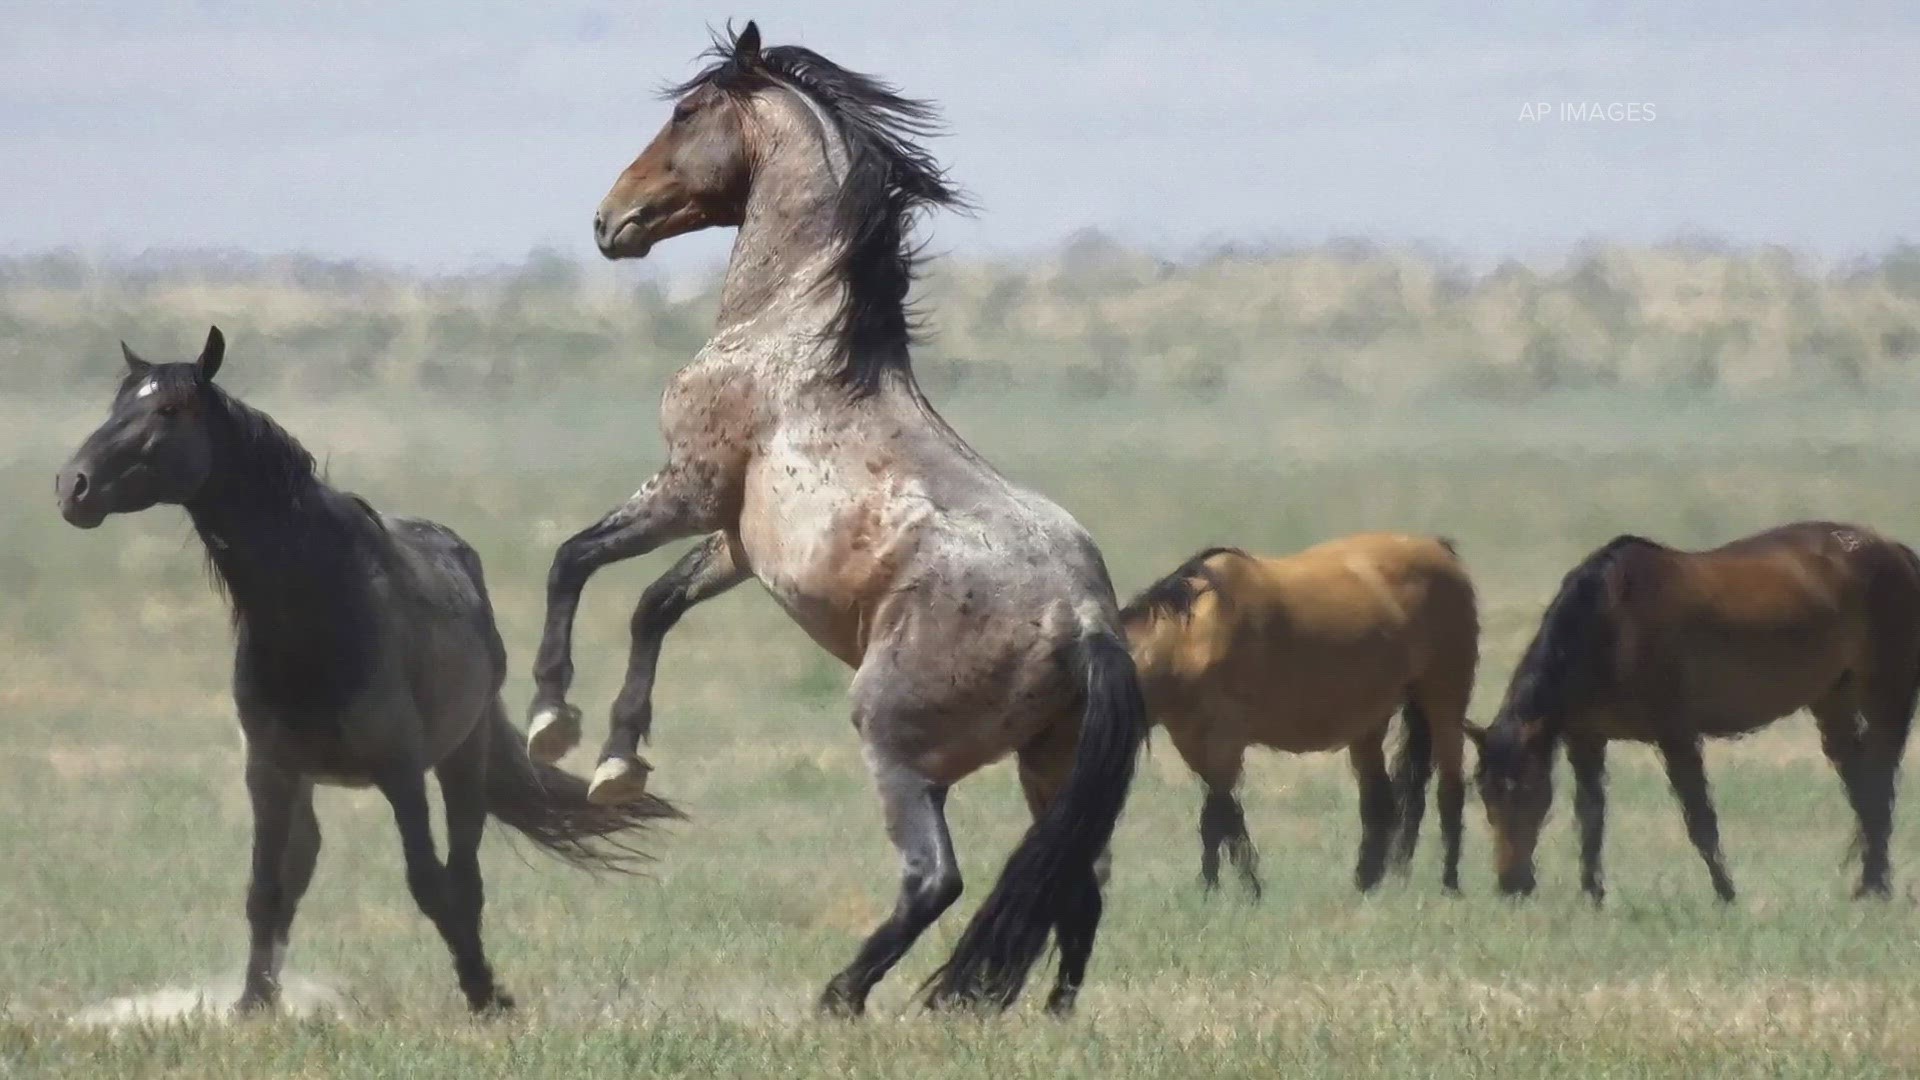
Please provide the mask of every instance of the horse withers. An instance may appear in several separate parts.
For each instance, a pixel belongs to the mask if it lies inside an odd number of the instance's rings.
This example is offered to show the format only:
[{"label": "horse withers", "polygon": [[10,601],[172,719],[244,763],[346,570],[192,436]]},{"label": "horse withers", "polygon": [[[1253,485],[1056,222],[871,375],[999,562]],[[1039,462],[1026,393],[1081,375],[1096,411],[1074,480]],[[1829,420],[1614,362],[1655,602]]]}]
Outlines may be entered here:
[{"label": "horse withers", "polygon": [[[1246,747],[1259,745],[1296,754],[1345,749],[1359,787],[1362,834],[1354,876],[1359,890],[1372,890],[1390,864],[1405,868],[1415,851],[1429,775],[1438,766],[1444,888],[1457,891],[1464,797],[1463,734],[1477,660],[1478,619],[1474,591],[1466,570],[1446,540],[1392,534],[1365,534],[1332,540],[1285,558],[1259,558],[1233,548],[1206,549],[1139,594],[1121,613],[1150,714],[1206,788],[1200,816],[1203,883],[1217,887],[1221,848],[1257,896],[1256,855],[1236,793]],[[1405,728],[1399,756],[1390,773],[1385,748],[1391,718],[1399,711]]]},{"label": "horse withers", "polygon": [[[193,363],[150,364],[123,346],[127,369],[106,419],[58,474],[57,492],[67,522],[91,530],[107,517],[171,503],[184,506],[231,607],[236,636],[233,692],[246,745],[245,779],[254,816],[252,868],[246,901],[251,943],[239,1011],[272,1008],[294,914],[312,876],[322,841],[311,795],[315,784],[376,787],[390,804],[399,833],[409,889],[452,953],[460,986],[474,1011],[507,1009],[513,1002],[497,985],[481,942],[482,883],[476,851],[489,813],[577,866],[618,868],[641,856],[622,835],[674,810],[659,799],[641,799],[615,808],[590,805],[583,780],[529,759],[498,698],[507,662],[476,553],[448,528],[420,519],[385,515],[321,480],[312,456],[276,423],[215,385],[225,341],[216,327]],[[430,830],[425,772],[437,775],[445,809],[448,855],[442,864]]]},{"label": "horse withers", "polygon": [[1885,897],[1892,891],[1889,855],[1896,778],[1920,687],[1920,562],[1909,548],[1861,526],[1828,522],[1786,524],[1708,551],[1680,551],[1637,536],[1621,536],[1600,547],[1567,573],[1519,663],[1496,719],[1485,731],[1469,731],[1479,747],[1478,784],[1495,840],[1495,866],[1501,892],[1524,895],[1535,889],[1534,848],[1552,800],[1553,756],[1564,745],[1574,781],[1583,891],[1597,902],[1605,897],[1601,871],[1606,746],[1617,739],[1652,744],[1661,754],[1686,827],[1721,900],[1734,900],[1703,764],[1702,740],[1747,735],[1801,709],[1810,710],[1857,818],[1861,874],[1855,895]]}]

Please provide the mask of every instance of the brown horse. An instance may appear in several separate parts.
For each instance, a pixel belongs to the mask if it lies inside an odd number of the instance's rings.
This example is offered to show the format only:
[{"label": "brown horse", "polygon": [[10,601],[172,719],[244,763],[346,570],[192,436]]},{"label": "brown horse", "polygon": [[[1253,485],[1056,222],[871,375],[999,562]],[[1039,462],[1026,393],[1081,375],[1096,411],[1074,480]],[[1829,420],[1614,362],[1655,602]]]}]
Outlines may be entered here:
[{"label": "brown horse", "polygon": [[1702,759],[1702,739],[1744,736],[1803,708],[1810,709],[1858,819],[1862,872],[1856,895],[1888,896],[1895,781],[1920,686],[1920,562],[1910,549],[1860,526],[1809,521],[1783,526],[1704,552],[1679,551],[1636,536],[1622,536],[1601,547],[1567,574],[1518,666],[1494,724],[1470,733],[1479,747],[1478,783],[1495,838],[1498,883],[1505,894],[1529,894],[1534,887],[1533,850],[1551,802],[1552,755],[1564,743],[1574,779],[1584,891],[1597,902],[1604,897],[1600,862],[1605,810],[1604,754],[1611,739],[1651,743],[1660,751],[1690,839],[1705,862],[1718,897],[1731,902],[1736,891],[1725,869]]},{"label": "brown horse", "polygon": [[[1359,788],[1363,833],[1354,880],[1363,892],[1376,886],[1391,859],[1404,868],[1416,847],[1429,773],[1438,765],[1444,887],[1456,891],[1464,804],[1463,733],[1477,659],[1478,620],[1472,582],[1445,540],[1389,534],[1362,534],[1323,543],[1291,557],[1262,559],[1228,547],[1202,551],[1137,596],[1121,613],[1151,718],[1165,728],[1183,759],[1207,786],[1200,817],[1203,881],[1216,888],[1221,846],[1257,897],[1256,856],[1235,791],[1247,746],[1260,745],[1298,754],[1346,748]],[[1406,739],[1390,776],[1383,744],[1395,711],[1402,711]]]},{"label": "brown horse", "polygon": [[[1063,509],[999,475],[944,422],[918,388],[910,363],[907,297],[916,261],[911,225],[922,210],[959,201],[941,169],[914,141],[932,130],[932,109],[801,47],[762,48],[753,23],[738,36],[714,45],[715,63],[679,88],[671,120],[614,184],[595,217],[596,242],[609,259],[641,258],[660,240],[709,226],[738,226],[713,339],[670,381],[660,409],[668,461],[627,503],[561,545],[553,560],[529,735],[539,756],[551,757],[578,737],[578,711],[568,704],[571,627],[584,582],[600,567],[702,532],[709,535],[641,603],[630,683],[651,681],[659,618],[753,577],[828,652],[854,668],[852,712],[903,867],[896,906],[821,996],[826,1011],[860,1013],[871,989],[962,891],[944,809],[950,785],[1011,752],[1036,819],[931,986],[930,1003],[1010,1004],[1053,933],[1061,956],[1050,1009],[1070,1009],[1090,955],[1103,899],[1095,868],[1123,806],[1147,723],[1107,572],[1092,539]],[[595,798],[618,803],[639,793],[644,774],[633,754],[637,729],[619,723],[595,778]]]}]

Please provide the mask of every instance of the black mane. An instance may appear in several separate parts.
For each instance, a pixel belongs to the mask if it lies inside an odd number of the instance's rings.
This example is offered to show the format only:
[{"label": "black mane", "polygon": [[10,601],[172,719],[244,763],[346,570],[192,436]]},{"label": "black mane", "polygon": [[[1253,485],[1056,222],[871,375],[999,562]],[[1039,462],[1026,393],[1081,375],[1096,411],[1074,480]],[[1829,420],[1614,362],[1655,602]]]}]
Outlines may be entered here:
[{"label": "black mane", "polygon": [[738,49],[740,37],[730,32],[716,38],[705,55],[715,61],[694,77],[665,91],[676,98],[706,85],[739,96],[777,84],[806,95],[831,119],[846,147],[848,163],[835,214],[837,230],[845,240],[834,267],[848,288],[834,325],[841,361],[840,380],[858,393],[872,392],[889,372],[909,368],[909,348],[918,323],[906,301],[924,251],[911,235],[917,214],[929,207],[967,208],[968,203],[930,153],[917,142],[940,132],[937,112],[930,103],[905,97],[881,79],[845,69],[803,46],[780,46],[748,52]]},{"label": "black mane", "polygon": [[1567,573],[1517,667],[1498,715],[1488,730],[1487,752],[1482,759],[1483,767],[1495,767],[1527,737],[1524,725],[1534,722],[1550,742],[1557,739],[1562,725],[1577,698],[1602,687],[1609,674],[1613,645],[1616,641],[1608,608],[1608,577],[1629,550],[1656,546],[1652,541],[1633,535],[1620,535],[1598,549]]},{"label": "black mane", "polygon": [[1143,620],[1177,617],[1191,619],[1193,606],[1200,596],[1209,590],[1218,591],[1222,585],[1219,578],[1207,564],[1215,555],[1228,554],[1244,558],[1250,557],[1244,550],[1232,547],[1210,547],[1191,556],[1172,572],[1143,589],[1119,612],[1123,625]]},{"label": "black mane", "polygon": [[214,454],[207,486],[186,507],[204,547],[215,584],[229,602],[241,642],[235,679],[286,719],[324,721],[371,680],[377,656],[379,625],[371,578],[383,561],[386,534],[365,503],[328,486],[317,473],[314,456],[270,417],[209,383],[199,387]]}]

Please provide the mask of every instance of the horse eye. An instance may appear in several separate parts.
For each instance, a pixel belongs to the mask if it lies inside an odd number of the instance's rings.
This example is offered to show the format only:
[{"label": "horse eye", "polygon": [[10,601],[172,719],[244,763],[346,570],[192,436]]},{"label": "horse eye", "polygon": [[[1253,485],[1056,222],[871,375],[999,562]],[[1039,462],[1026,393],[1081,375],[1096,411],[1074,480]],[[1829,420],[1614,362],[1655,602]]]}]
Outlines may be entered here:
[{"label": "horse eye", "polygon": [[674,123],[679,123],[688,119],[697,111],[698,107],[691,99],[684,99],[676,105],[671,118]]},{"label": "horse eye", "polygon": [[173,418],[179,413],[179,406],[172,404],[166,404],[158,407],[156,411],[161,417],[168,418]]}]

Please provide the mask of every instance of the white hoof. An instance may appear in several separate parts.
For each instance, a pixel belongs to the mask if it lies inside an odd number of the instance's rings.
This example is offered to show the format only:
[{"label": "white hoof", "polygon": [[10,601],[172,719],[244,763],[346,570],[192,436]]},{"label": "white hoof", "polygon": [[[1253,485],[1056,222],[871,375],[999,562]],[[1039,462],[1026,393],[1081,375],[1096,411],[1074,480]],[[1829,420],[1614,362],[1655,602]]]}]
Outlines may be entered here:
[{"label": "white hoof", "polygon": [[636,801],[644,795],[651,766],[643,761],[611,757],[600,764],[592,777],[587,796],[589,803],[605,806],[622,805]]},{"label": "white hoof", "polygon": [[548,764],[556,763],[577,745],[581,737],[581,724],[576,710],[548,708],[540,711],[530,723],[528,738],[528,754],[537,761]]}]

